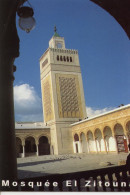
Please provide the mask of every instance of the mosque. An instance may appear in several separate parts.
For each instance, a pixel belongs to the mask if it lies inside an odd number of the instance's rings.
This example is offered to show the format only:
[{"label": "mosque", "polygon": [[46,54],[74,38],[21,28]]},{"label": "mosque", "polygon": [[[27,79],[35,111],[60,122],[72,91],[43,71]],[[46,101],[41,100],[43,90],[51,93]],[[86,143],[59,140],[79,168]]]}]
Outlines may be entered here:
[{"label": "mosque", "polygon": [[59,36],[55,28],[55,32],[49,43],[49,47],[43,54],[40,59],[40,73],[41,83],[42,101],[44,116],[44,122],[15,122],[16,146],[17,157],[21,157],[45,155],[71,154],[74,153],[113,153],[128,152],[128,143],[130,143],[130,104],[124,106],[124,105],[106,113],[89,118],[87,117],[83,86],[79,60],[78,50],[66,49],[64,38]]}]

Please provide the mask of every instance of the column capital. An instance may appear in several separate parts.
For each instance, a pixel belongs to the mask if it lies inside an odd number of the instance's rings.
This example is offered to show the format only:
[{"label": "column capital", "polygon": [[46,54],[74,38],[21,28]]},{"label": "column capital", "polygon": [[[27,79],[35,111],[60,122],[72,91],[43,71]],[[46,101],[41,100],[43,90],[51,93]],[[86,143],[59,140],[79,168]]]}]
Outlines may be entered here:
[{"label": "column capital", "polygon": [[37,145],[39,145],[39,140],[36,140],[35,143]]},{"label": "column capital", "polygon": [[22,140],[22,146],[25,146],[25,140]]},{"label": "column capital", "polygon": [[115,137],[115,135],[114,130],[110,130],[112,131],[112,136]]}]

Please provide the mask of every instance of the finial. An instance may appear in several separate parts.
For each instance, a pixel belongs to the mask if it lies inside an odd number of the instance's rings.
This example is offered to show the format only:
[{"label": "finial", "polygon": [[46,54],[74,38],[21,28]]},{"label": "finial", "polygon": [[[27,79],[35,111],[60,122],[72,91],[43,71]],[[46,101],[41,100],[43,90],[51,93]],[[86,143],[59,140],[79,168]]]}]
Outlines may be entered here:
[{"label": "finial", "polygon": [[56,34],[57,31],[56,24],[54,27],[54,31]]},{"label": "finial", "polygon": [[54,35],[52,36],[59,37],[60,37],[58,33],[57,34],[57,29],[55,24],[54,29]]}]

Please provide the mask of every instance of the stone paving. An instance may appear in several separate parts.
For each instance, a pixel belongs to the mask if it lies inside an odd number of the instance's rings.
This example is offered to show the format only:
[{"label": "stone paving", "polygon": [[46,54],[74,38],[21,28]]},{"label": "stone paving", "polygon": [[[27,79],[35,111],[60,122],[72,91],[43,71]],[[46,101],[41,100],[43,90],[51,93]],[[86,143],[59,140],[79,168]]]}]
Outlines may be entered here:
[{"label": "stone paving", "polygon": [[20,158],[17,159],[18,167],[18,178],[21,179],[35,177],[51,174],[71,173],[74,172],[90,170],[104,168],[110,166],[116,166],[120,164],[124,164],[126,160],[128,153],[122,153],[120,154],[77,154],[57,155],[48,155],[36,157],[32,157]]}]

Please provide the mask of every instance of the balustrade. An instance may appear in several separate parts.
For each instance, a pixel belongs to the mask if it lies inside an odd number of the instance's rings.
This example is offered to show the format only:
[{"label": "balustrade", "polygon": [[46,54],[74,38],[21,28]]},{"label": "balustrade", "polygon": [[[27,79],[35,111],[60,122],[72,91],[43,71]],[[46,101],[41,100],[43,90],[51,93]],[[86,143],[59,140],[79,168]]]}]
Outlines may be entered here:
[{"label": "balustrade", "polygon": [[2,191],[55,191],[94,191],[109,191],[117,192],[117,191],[121,192],[130,191],[130,175],[128,170],[126,166],[122,165],[123,166],[113,166],[111,167],[85,171],[72,173],[60,174],[48,175],[40,177],[28,178],[24,179],[20,179],[17,181],[12,182],[8,181],[4,181],[3,184],[7,184],[2,186]]},{"label": "balustrade", "polygon": [[[127,169],[125,165],[121,165],[123,166],[114,166],[106,168],[99,169],[86,171],[71,173],[62,174],[48,175],[47,176],[31,178],[19,180],[19,191],[116,191],[129,191],[130,179],[129,171]],[[23,182],[24,180],[27,184],[23,187],[21,186],[21,182]],[[33,188],[31,187],[31,183],[28,182],[33,182]],[[41,182],[41,186],[38,186],[39,182]]]}]

